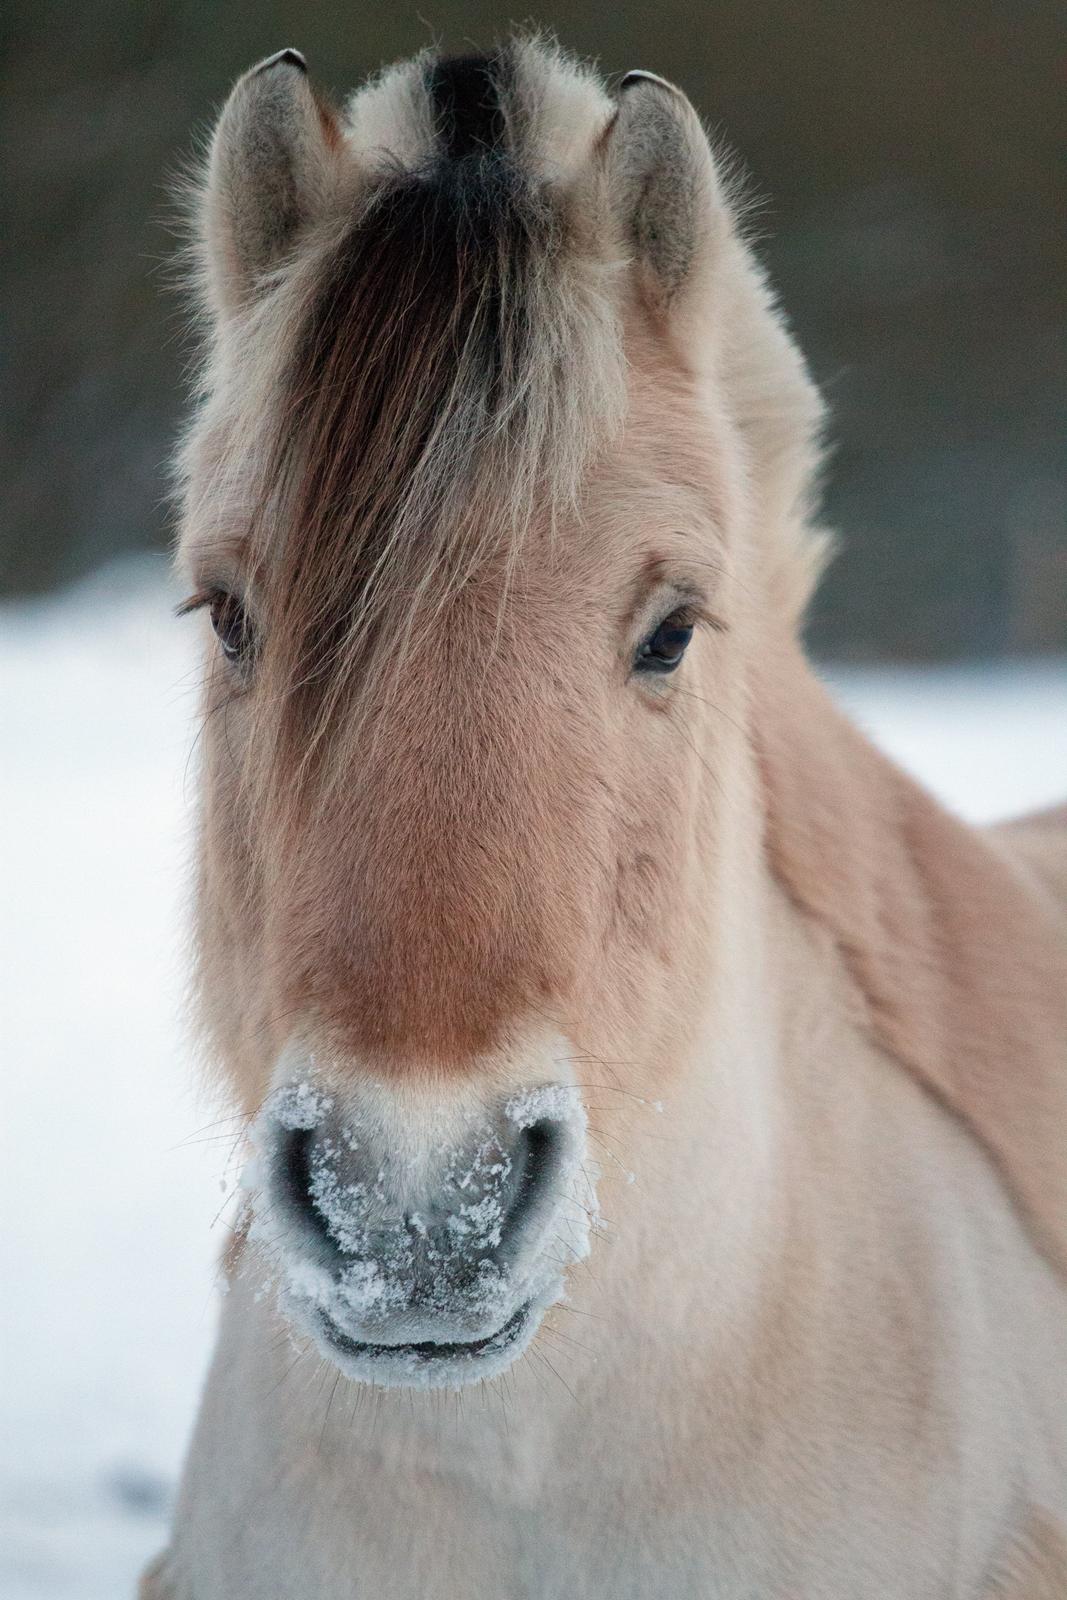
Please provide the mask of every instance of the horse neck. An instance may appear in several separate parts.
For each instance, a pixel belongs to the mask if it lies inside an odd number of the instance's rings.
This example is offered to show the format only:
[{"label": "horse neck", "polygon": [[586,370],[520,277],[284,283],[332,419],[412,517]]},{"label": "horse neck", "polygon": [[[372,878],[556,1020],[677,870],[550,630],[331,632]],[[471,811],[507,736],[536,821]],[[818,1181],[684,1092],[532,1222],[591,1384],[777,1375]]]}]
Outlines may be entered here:
[{"label": "horse neck", "polygon": [[986,1149],[1046,1255],[1067,1267],[1067,1162],[1059,1145],[1067,1111],[1067,1078],[1061,1057],[1067,1017],[1062,940],[1042,899],[995,841],[954,817],[887,759],[842,715],[816,678],[797,644],[791,641],[763,652],[753,695],[753,729],[761,775],[767,863],[800,918],[828,936],[859,1000],[865,1033],[975,1136]]}]

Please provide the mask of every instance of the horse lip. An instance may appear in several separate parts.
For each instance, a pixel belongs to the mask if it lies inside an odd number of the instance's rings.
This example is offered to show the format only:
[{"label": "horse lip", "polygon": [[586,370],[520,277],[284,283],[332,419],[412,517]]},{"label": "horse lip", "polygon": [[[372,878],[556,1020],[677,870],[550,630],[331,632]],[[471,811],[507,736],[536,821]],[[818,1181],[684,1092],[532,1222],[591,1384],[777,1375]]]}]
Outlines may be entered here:
[{"label": "horse lip", "polygon": [[320,1319],[321,1332],[340,1353],[371,1360],[379,1359],[385,1361],[398,1358],[423,1364],[460,1357],[474,1358],[487,1353],[498,1354],[509,1348],[522,1334],[533,1301],[527,1301],[493,1334],[468,1341],[425,1341],[391,1344],[359,1341],[344,1333],[330,1316],[323,1313]]}]

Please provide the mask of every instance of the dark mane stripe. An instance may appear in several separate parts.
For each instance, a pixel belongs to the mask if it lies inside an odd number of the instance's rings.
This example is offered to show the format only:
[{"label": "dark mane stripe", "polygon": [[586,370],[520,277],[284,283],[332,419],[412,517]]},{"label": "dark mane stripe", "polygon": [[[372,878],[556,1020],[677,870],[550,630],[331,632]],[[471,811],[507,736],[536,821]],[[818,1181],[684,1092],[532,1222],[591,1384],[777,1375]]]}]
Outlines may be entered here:
[{"label": "dark mane stripe", "polygon": [[507,123],[502,100],[502,77],[507,76],[506,56],[481,54],[437,60],[427,69],[427,87],[435,112],[443,154],[446,160],[457,162],[500,149],[505,141]]},{"label": "dark mane stripe", "polygon": [[509,440],[519,449],[528,418],[521,400],[536,367],[536,329],[527,310],[532,284],[551,251],[556,220],[509,160],[470,159],[500,150],[506,117],[497,93],[501,64],[486,57],[438,64],[427,72],[445,143],[431,167],[386,177],[330,256],[296,342],[268,486],[267,522],[287,530],[280,561],[269,562],[275,615],[267,639],[285,640],[286,659],[275,661],[279,681],[290,685],[283,716],[290,756],[321,723],[325,697],[334,705],[356,672],[364,674],[390,602],[452,585],[493,527],[492,512],[473,525],[495,471],[500,474],[497,505],[503,498]]}]

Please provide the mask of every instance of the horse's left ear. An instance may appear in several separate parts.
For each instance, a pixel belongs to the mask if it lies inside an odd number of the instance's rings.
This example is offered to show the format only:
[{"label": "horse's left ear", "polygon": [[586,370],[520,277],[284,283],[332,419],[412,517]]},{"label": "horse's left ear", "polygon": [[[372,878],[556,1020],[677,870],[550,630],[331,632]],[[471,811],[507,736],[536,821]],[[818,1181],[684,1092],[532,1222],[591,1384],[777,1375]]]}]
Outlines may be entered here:
[{"label": "horse's left ear", "polygon": [[281,262],[292,247],[299,232],[325,209],[335,173],[340,136],[335,118],[312,91],[303,56],[289,48],[265,60],[237,81],[222,111],[212,139],[201,212],[201,232],[209,289],[218,310],[236,311],[252,299],[266,275]]},{"label": "horse's left ear", "polygon": [[720,179],[706,135],[690,102],[678,89],[648,73],[630,73],[620,84],[617,112],[605,135],[610,205],[624,246],[631,255],[636,290],[663,335],[685,366],[714,366],[729,402],[731,415],[747,445],[755,523],[767,530],[769,582],[783,609],[793,620],[802,614],[829,543],[809,528],[819,454],[822,402],[761,269],[742,235],[731,200]]},{"label": "horse's left ear", "polygon": [[639,294],[658,321],[686,323],[692,311],[699,315],[702,291],[706,290],[722,243],[729,231],[729,218],[708,141],[693,106],[682,92],[650,72],[630,72],[618,84],[618,109],[607,136],[608,177],[612,206],[626,242],[632,252]]}]

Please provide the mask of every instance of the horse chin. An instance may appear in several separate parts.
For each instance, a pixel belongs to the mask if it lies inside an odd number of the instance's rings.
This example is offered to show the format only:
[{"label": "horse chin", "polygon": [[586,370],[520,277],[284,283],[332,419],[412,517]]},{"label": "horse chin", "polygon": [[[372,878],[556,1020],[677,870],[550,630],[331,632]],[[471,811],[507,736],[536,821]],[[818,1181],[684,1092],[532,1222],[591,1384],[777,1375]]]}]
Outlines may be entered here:
[{"label": "horse chin", "polygon": [[430,1339],[394,1344],[375,1343],[350,1336],[326,1312],[319,1312],[312,1321],[311,1333],[321,1355],[350,1379],[390,1388],[429,1389],[459,1389],[502,1374],[525,1352],[540,1326],[546,1306],[527,1300],[493,1334],[469,1340]]}]

